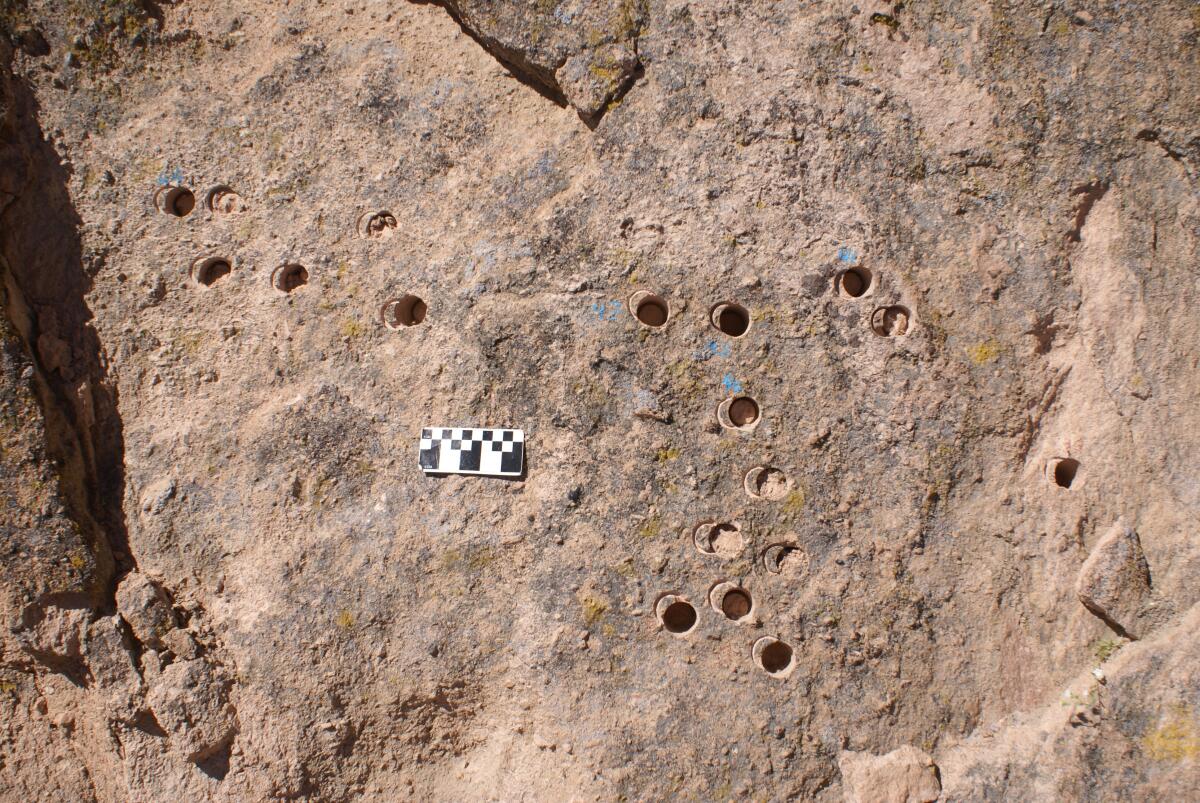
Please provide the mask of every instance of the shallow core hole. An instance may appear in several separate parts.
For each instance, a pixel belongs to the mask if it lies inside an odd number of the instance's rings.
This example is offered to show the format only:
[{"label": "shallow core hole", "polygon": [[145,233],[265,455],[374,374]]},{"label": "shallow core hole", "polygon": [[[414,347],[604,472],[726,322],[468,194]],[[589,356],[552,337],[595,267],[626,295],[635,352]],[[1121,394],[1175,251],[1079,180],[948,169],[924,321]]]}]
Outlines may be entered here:
[{"label": "shallow core hole", "polygon": [[767,672],[771,674],[778,674],[788,669],[793,659],[793,649],[784,642],[776,640],[765,646],[760,655],[760,665]]},{"label": "shallow core hole", "polygon": [[185,217],[195,209],[195,197],[191,190],[185,187],[172,187],[160,196],[159,208],[166,213],[178,217]]},{"label": "shallow core hole", "polygon": [[242,210],[243,206],[240,196],[230,187],[222,185],[212,188],[209,192],[206,199],[206,206],[212,212],[219,215],[236,213]]},{"label": "shallow core hole", "polygon": [[727,591],[721,602],[721,610],[728,619],[735,620],[741,619],[748,615],[752,608],[752,599],[748,593],[740,589]]},{"label": "shallow core hole", "polygon": [[808,563],[807,555],[798,547],[785,544],[772,544],[763,552],[762,561],[763,568],[769,573],[778,574],[804,571]]},{"label": "shallow core hole", "polygon": [[210,286],[217,281],[231,273],[231,265],[228,260],[218,257],[214,257],[205,260],[196,268],[195,275],[196,281],[205,286]]},{"label": "shallow core hole", "polygon": [[427,312],[427,304],[419,297],[410,294],[384,304],[382,315],[384,324],[393,329],[418,325],[425,320]]},{"label": "shallow core hole", "polygon": [[735,338],[744,335],[750,326],[750,314],[746,308],[738,304],[730,302],[722,302],[714,307],[711,314],[712,323],[722,333]]},{"label": "shallow core hole", "polygon": [[680,634],[688,632],[695,626],[697,619],[697,612],[691,604],[685,601],[678,600],[670,604],[663,612],[661,619],[664,627],[668,632]]},{"label": "shallow core hole", "polygon": [[648,295],[641,299],[636,306],[635,315],[638,321],[647,326],[657,328],[663,326],[667,322],[669,311],[668,303],[661,297],[657,295]]},{"label": "shallow core hole", "polygon": [[777,468],[761,465],[751,468],[745,475],[743,485],[745,491],[751,498],[775,501],[785,498],[791,489],[792,484],[784,472]]},{"label": "shallow core hole", "polygon": [[734,398],[728,409],[729,420],[736,426],[743,427],[752,424],[758,420],[760,413],[759,406],[753,398],[746,396]]},{"label": "shallow core hole", "polygon": [[370,238],[379,238],[389,234],[398,227],[397,221],[394,215],[386,211],[382,211],[368,216],[363,226],[363,233]]},{"label": "shallow core hole", "polygon": [[1058,486],[1069,489],[1072,485],[1076,477],[1080,464],[1078,460],[1068,458],[1064,458],[1057,461],[1053,468],[1053,477],[1054,481]]},{"label": "shallow core hole", "polygon": [[865,268],[854,267],[846,270],[839,274],[837,285],[839,293],[845,297],[858,298],[864,295],[870,287],[871,281],[871,274]]},{"label": "shallow core hole", "polygon": [[284,265],[277,269],[273,280],[274,286],[280,291],[289,293],[307,283],[308,279],[308,270],[300,264],[293,263]]},{"label": "shallow core hole", "polygon": [[895,337],[905,335],[909,326],[909,310],[905,307],[898,305],[877,308],[872,315],[871,323],[873,331],[878,335]]}]

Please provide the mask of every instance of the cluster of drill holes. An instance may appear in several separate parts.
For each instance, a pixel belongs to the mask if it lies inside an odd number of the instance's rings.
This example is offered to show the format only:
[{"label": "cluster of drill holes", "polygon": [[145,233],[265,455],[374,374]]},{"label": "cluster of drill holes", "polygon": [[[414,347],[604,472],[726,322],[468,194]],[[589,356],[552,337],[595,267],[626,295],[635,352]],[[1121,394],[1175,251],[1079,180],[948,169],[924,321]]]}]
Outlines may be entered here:
[{"label": "cluster of drill holes", "polygon": [[728,336],[735,338],[741,337],[747,333],[751,324],[751,317],[749,311],[741,305],[731,301],[723,301],[713,306],[710,312],[710,321],[717,330]]},{"label": "cluster of drill holes", "polygon": [[274,272],[272,278],[272,284],[278,290],[285,293],[289,293],[308,283],[308,271],[304,266],[297,263],[287,263],[277,268]]},{"label": "cluster of drill holes", "polygon": [[744,479],[744,491],[753,498],[775,501],[783,499],[791,489],[791,480],[779,469],[768,466],[756,466],[747,473]]},{"label": "cluster of drill holes", "polygon": [[840,272],[836,279],[836,289],[839,295],[846,298],[859,298],[865,296],[871,290],[872,276],[870,271],[862,267],[852,267]]},{"label": "cluster of drill holes", "polygon": [[191,271],[193,280],[202,286],[209,287],[219,280],[230,274],[232,270],[231,261],[222,257],[208,257],[199,259],[194,263]]},{"label": "cluster of drill holes", "polygon": [[1079,461],[1072,458],[1055,458],[1048,466],[1048,473],[1053,482],[1060,487],[1070,489],[1076,480],[1080,465]]},{"label": "cluster of drill holes", "polygon": [[393,214],[387,211],[380,211],[373,213],[366,213],[360,217],[356,227],[360,236],[372,239],[383,239],[388,237],[394,232],[398,225],[397,220]]},{"label": "cluster of drill holes", "polygon": [[384,324],[387,328],[396,330],[421,324],[425,319],[427,312],[427,305],[425,301],[414,295],[408,294],[398,299],[390,300],[384,304],[381,310],[381,317]]},{"label": "cluster of drill holes", "polygon": [[207,195],[205,203],[209,211],[217,215],[233,214],[242,211],[244,207],[240,195],[228,186],[222,185],[211,189]]},{"label": "cluster of drill holes", "polygon": [[732,558],[741,552],[745,544],[745,540],[741,533],[741,526],[736,522],[726,522],[704,521],[696,525],[693,529],[693,543],[702,554],[719,556],[723,558]]},{"label": "cluster of drill holes", "polygon": [[897,337],[905,335],[908,331],[910,319],[910,312],[906,307],[897,305],[875,308],[871,318],[871,328],[878,336]]},{"label": "cluster of drill holes", "polygon": [[647,327],[656,329],[665,326],[670,316],[670,308],[668,302],[660,295],[645,291],[640,291],[632,296],[629,302],[630,310],[639,323]]},{"label": "cluster of drill holes", "polygon": [[737,622],[748,620],[753,609],[753,600],[749,592],[744,588],[732,582],[722,582],[715,585],[709,595],[710,606],[716,611],[724,615],[726,619]]},{"label": "cluster of drill holes", "polygon": [[193,192],[185,186],[166,186],[159,189],[155,195],[155,204],[159,211],[177,217],[184,217],[188,215],[194,210],[196,201]]},{"label": "cluster of drill holes", "polygon": [[756,641],[752,649],[752,655],[757,665],[768,674],[775,677],[784,677],[790,673],[794,666],[794,652],[791,646],[785,642],[773,636],[766,636]]},{"label": "cluster of drill holes", "polygon": [[659,600],[655,610],[659,620],[664,629],[675,635],[685,635],[694,629],[698,620],[698,615],[694,606],[688,600],[676,595],[666,595]]}]

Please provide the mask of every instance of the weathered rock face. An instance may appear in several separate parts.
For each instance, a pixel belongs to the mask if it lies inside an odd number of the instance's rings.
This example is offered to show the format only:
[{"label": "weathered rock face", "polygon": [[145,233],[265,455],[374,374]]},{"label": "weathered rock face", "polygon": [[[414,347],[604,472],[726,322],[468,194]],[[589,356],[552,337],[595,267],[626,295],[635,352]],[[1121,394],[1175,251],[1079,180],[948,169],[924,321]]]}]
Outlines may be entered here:
[{"label": "weathered rock face", "polygon": [[636,78],[641,68],[637,47],[639,37],[649,18],[647,0],[621,0],[612,3],[593,0],[525,3],[490,0],[444,0],[440,3],[491,53],[522,78],[560,102],[568,103],[588,124],[595,124],[613,101],[618,101]]},{"label": "weathered rock face", "polygon": [[936,767],[929,756],[911,745],[905,745],[883,756],[875,756],[868,753],[843,751],[839,758],[839,768],[842,778],[844,797],[847,803],[931,803],[940,797],[941,789]]},{"label": "weathered rock face", "polygon": [[[0,788],[9,799],[132,800],[839,799],[934,794],[930,757],[949,800],[1185,799],[1195,791],[1200,550],[1191,534],[1200,508],[1200,319],[1200,136],[1196,130],[1199,21],[1190,2],[1083,3],[624,2],[177,2],[35,0],[1,6],[0,263],[3,297],[0,656]],[[518,426],[527,434],[527,470],[521,481],[424,476],[415,463],[418,431],[433,426]],[[1137,538],[1104,538],[1122,520]]]},{"label": "weathered rock face", "polygon": [[1099,540],[1080,570],[1076,588],[1080,600],[1089,610],[1102,619],[1120,635],[1135,639],[1143,630],[1141,624],[1147,619],[1147,606],[1151,599],[1151,580],[1149,568],[1136,532],[1121,523],[1117,523]]}]

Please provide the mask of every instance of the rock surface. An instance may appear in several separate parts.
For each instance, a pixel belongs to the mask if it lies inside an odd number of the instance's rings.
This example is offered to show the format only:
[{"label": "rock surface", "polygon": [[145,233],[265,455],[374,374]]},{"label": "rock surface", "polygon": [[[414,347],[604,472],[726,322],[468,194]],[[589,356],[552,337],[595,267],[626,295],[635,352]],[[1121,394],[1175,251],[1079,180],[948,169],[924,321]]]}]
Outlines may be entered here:
[{"label": "rock surface", "polygon": [[1131,638],[1138,638],[1147,613],[1146,606],[1151,597],[1151,580],[1150,571],[1136,531],[1119,522],[1102,536],[1081,568],[1076,586],[1077,595],[1085,607],[1103,620],[1119,634]]},{"label": "rock surface", "polygon": [[[844,800],[856,772],[908,744],[935,761],[946,801],[1190,799],[1197,787],[1200,484],[1200,275],[1200,21],[1190,0],[859,3],[852,0],[533,2],[27,0],[0,4],[0,737],[0,799],[93,801],[705,799]],[[416,435],[425,425],[522,427],[529,451],[522,480],[424,476],[416,465]],[[1125,557],[1087,592],[1135,642],[1127,643],[1079,603],[1080,570],[1115,520],[1135,531],[1145,563]]]},{"label": "rock surface", "polygon": [[936,768],[930,756],[910,745],[905,745],[882,756],[878,756],[863,752],[843,751],[839,757],[839,768],[842,778],[845,803],[931,803],[940,797],[941,787]]}]

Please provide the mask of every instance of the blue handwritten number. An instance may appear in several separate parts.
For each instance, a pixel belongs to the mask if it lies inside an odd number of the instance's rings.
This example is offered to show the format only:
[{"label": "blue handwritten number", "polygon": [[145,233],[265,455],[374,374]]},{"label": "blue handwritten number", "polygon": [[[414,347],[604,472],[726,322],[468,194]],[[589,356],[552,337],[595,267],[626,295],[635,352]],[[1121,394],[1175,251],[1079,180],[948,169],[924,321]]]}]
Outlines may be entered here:
[{"label": "blue handwritten number", "polygon": [[743,390],[743,386],[738,380],[734,378],[732,374],[726,373],[722,379],[722,384],[726,390],[734,394],[739,393]]}]

